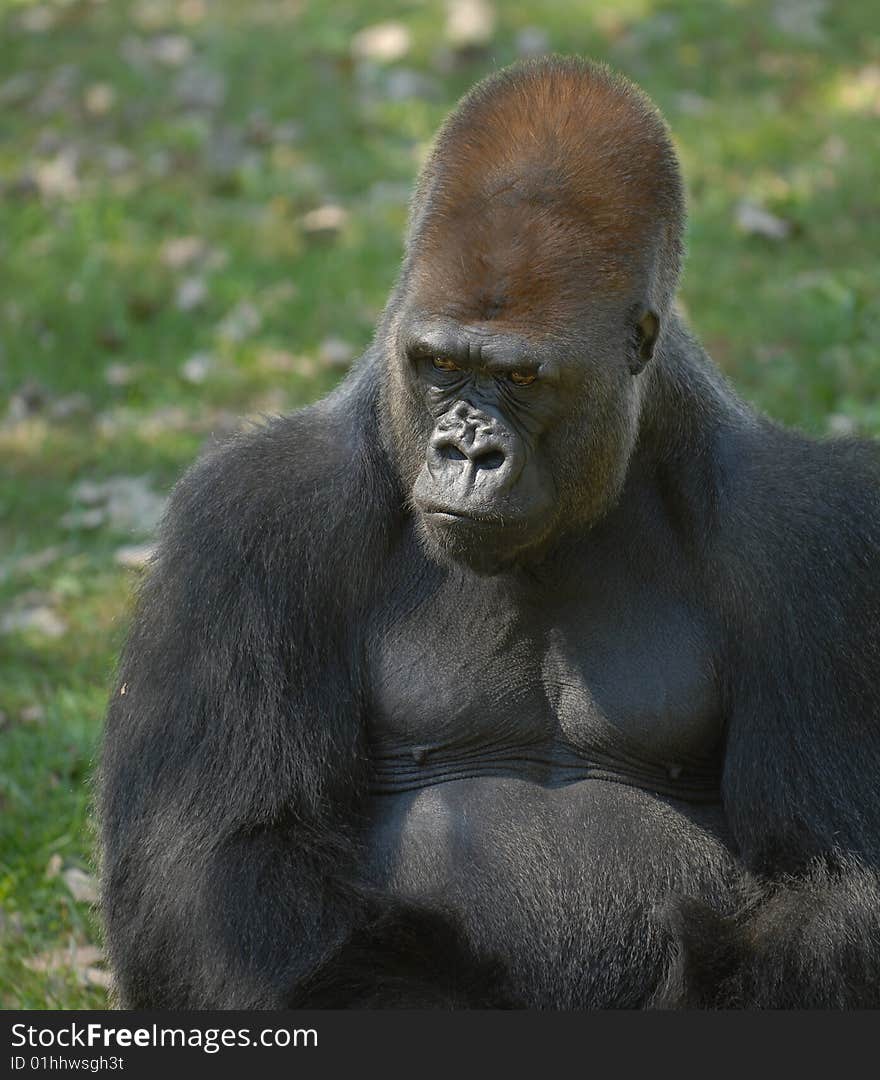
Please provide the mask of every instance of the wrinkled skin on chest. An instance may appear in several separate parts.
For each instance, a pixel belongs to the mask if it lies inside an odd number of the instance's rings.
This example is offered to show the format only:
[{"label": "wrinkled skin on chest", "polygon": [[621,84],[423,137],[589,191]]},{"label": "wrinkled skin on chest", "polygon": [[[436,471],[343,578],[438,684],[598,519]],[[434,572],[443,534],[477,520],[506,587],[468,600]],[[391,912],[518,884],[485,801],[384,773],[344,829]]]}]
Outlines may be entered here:
[{"label": "wrinkled skin on chest", "polygon": [[[726,846],[718,798],[721,723],[713,628],[679,588],[659,588],[651,566],[644,567],[645,580],[612,570],[593,580],[586,549],[568,552],[566,572],[551,587],[537,574],[484,577],[422,561],[419,574],[401,573],[370,633],[372,687],[369,734],[374,773],[370,809],[369,872],[384,887],[455,913],[477,949],[505,960],[518,994],[535,1007],[562,998],[570,1006],[638,1004],[663,971],[664,939],[658,916],[667,897],[683,889],[721,904],[737,871]],[[594,964],[573,963],[572,955],[594,957]]]}]

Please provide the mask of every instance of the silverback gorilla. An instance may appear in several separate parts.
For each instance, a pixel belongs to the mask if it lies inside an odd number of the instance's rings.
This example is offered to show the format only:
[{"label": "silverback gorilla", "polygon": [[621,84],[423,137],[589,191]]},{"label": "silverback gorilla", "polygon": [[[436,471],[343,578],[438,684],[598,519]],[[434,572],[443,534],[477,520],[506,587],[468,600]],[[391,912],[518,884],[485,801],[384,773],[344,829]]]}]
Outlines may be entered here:
[{"label": "silverback gorilla", "polygon": [[241,435],[210,453],[178,483],[131,631],[109,713],[102,766],[103,912],[120,1002],[129,1007],[880,1007],[880,453],[868,441],[814,441],[776,426],[737,398],[672,309],[682,252],[683,188],[668,130],[638,89],[598,65],[548,58],[500,72],[469,93],[442,129],[416,189],[403,267],[372,345],[337,391],[315,405]]}]

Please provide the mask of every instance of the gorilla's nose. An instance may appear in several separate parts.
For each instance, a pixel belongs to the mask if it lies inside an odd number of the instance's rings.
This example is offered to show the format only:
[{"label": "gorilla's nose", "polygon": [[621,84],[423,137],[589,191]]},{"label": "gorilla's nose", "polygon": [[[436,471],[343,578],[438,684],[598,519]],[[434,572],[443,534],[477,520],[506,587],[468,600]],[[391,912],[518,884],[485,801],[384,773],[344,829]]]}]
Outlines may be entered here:
[{"label": "gorilla's nose", "polygon": [[461,401],[439,418],[428,444],[425,475],[419,489],[426,501],[463,512],[477,510],[493,512],[516,482],[524,464],[524,453],[518,437],[500,418]]},{"label": "gorilla's nose", "polygon": [[426,465],[435,493],[442,502],[462,506],[475,502],[486,503],[486,508],[515,484],[522,465],[521,456],[509,438],[505,439],[503,433],[495,431],[478,434],[459,430],[458,432],[435,432],[428,448]]},{"label": "gorilla's nose", "polygon": [[497,440],[489,439],[473,439],[470,443],[445,436],[435,441],[436,454],[449,461],[469,461],[475,470],[494,470],[502,467],[506,459],[505,451]]}]

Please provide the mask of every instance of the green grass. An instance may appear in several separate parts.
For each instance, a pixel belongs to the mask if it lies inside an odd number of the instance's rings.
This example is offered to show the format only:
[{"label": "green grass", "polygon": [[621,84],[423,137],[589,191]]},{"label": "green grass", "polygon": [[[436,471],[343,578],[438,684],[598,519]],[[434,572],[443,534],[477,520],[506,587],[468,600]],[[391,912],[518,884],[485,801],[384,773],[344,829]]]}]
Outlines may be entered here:
[{"label": "green grass", "polygon": [[[744,394],[772,415],[818,433],[846,427],[880,434],[880,211],[880,29],[871,0],[829,3],[812,35],[809,17],[799,17],[793,34],[778,25],[789,5],[740,0],[504,3],[489,48],[456,58],[443,51],[445,7],[439,1],[306,3],[295,0],[12,3],[0,0],[0,418],[0,612],[45,605],[67,625],[58,638],[25,632],[0,634],[0,1007],[92,1007],[105,1002],[100,986],[84,986],[73,968],[33,970],[45,954],[98,940],[89,905],[73,899],[63,872],[92,864],[88,779],[94,762],[105,700],[136,574],[117,565],[113,553],[132,538],[124,528],[70,529],[63,524],[76,483],[121,475],[146,477],[164,492],[213,431],[227,430],[235,417],[293,408],[327,391],[340,371],[322,361],[321,343],[333,336],[362,349],[395,275],[406,212],[406,192],[433,130],[460,93],[486,72],[515,58],[518,32],[540,26],[554,49],[598,56],[638,80],[666,111],[681,152],[690,191],[689,258],[681,295],[692,324]],[[395,63],[364,67],[351,59],[352,35],[387,18],[401,21],[412,35],[409,53]],[[737,231],[735,211],[742,200],[754,201],[792,225],[780,242]],[[308,236],[302,216],[330,199],[348,210],[345,226],[329,239]],[[200,238],[203,256],[183,270],[165,265],[164,244],[184,235]],[[427,95],[393,100],[383,88],[401,67],[428,77]],[[44,405],[23,418],[6,412],[27,382],[40,384]],[[205,302],[186,312],[175,303],[181,281],[190,275],[205,284]],[[182,78],[210,97],[212,75],[223,79],[222,103],[189,108]],[[185,360],[201,352],[214,358],[204,381],[195,385],[180,374]],[[163,48],[191,51],[177,67],[156,58],[156,39],[172,33],[184,39]],[[82,412],[60,418],[52,412],[77,392],[86,396]],[[129,365],[130,381],[120,386],[104,376],[110,364]],[[21,559],[57,546],[54,559],[35,569]],[[250,304],[239,334],[229,332],[229,312]]]}]

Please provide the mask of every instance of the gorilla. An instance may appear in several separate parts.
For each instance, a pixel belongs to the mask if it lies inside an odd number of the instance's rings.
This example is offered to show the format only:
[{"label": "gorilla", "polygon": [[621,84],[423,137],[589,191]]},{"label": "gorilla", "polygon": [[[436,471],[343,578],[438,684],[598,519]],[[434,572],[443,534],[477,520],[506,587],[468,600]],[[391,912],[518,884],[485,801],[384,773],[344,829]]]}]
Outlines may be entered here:
[{"label": "gorilla", "polygon": [[139,601],[109,711],[100,774],[103,918],[121,1005],[136,1008],[420,1007],[529,1009],[880,1007],[880,451],[869,440],[815,440],[782,428],[744,404],[722,377],[672,307],[683,253],[684,189],[667,126],[640,90],[600,65],[554,57],[500,71],[471,90],[442,128],[416,188],[402,269],[370,348],[335,392],[310,407],[251,429],[207,453],[177,485]]}]

